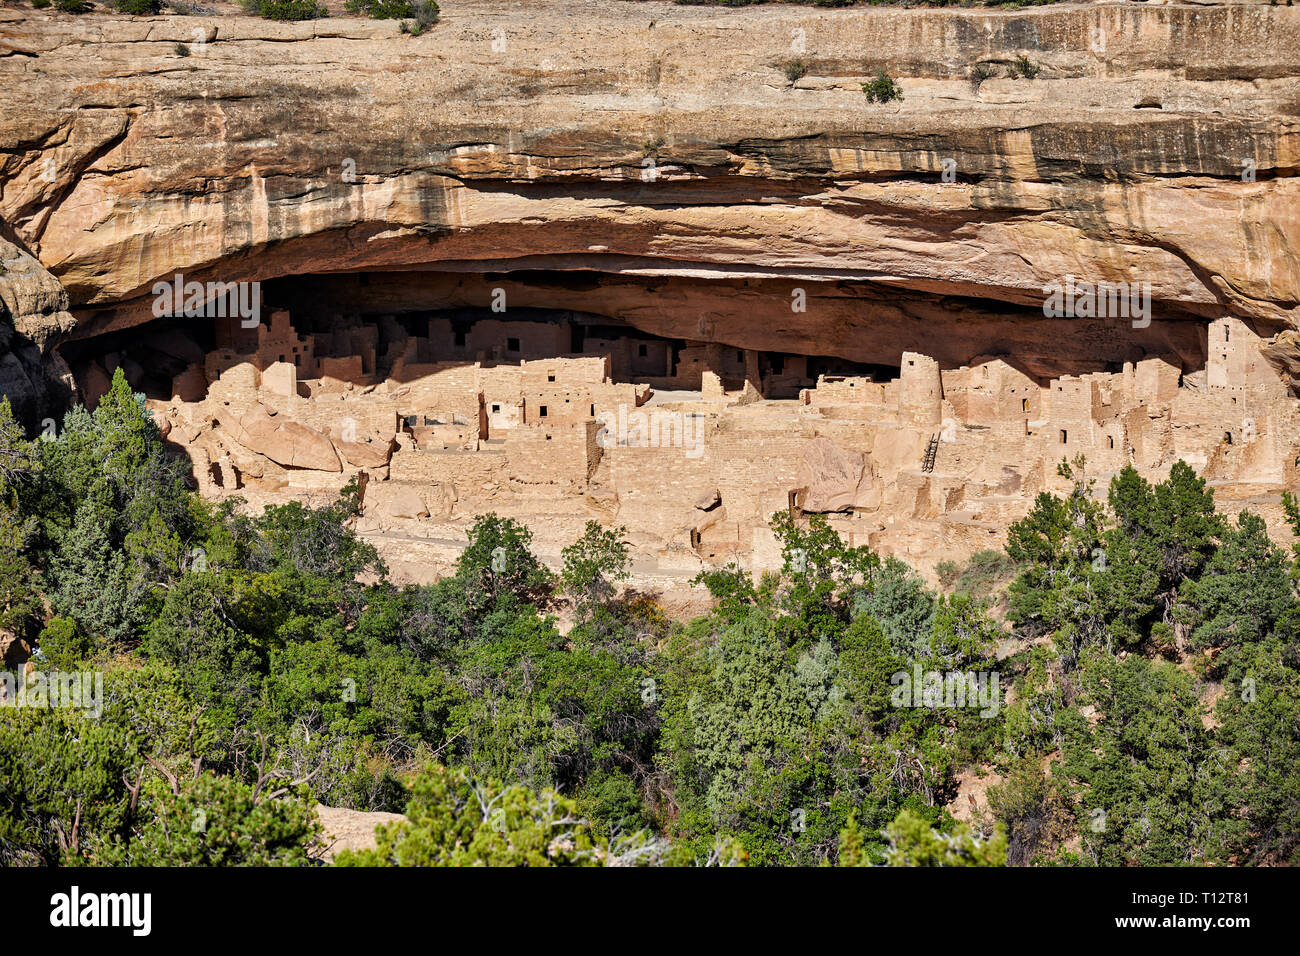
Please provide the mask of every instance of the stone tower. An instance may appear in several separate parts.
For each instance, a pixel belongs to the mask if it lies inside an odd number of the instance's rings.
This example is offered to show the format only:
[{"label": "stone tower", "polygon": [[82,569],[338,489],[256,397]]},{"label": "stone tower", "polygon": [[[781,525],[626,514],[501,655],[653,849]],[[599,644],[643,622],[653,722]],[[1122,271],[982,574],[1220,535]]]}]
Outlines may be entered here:
[{"label": "stone tower", "polygon": [[903,352],[899,388],[899,421],[920,425],[937,425],[941,422],[943,395],[939,365],[935,359],[916,352]]}]

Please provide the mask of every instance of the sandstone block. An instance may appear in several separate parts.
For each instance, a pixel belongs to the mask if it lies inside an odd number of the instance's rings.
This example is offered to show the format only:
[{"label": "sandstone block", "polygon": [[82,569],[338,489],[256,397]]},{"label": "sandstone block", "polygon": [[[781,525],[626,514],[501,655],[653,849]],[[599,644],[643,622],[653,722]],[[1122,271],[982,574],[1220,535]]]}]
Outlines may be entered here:
[{"label": "sandstone block", "polygon": [[342,471],[342,466],[332,444],[327,437],[297,422],[280,420],[259,405],[250,409],[237,420],[232,429],[233,436],[239,443],[279,464],[289,467],[334,472]]},{"label": "sandstone block", "polygon": [[843,511],[856,507],[863,507],[867,504],[870,481],[866,457],[863,453],[844,449],[824,437],[818,437],[807,443],[804,448],[796,481],[799,490],[797,501],[802,510],[821,513]]}]

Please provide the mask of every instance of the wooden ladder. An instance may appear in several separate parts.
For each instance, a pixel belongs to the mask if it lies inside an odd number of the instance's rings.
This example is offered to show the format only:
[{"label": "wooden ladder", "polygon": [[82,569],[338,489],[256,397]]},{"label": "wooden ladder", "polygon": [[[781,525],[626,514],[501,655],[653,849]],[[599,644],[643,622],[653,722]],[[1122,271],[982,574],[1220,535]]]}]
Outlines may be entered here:
[{"label": "wooden ladder", "polygon": [[939,443],[939,436],[936,434],[930,437],[926,450],[922,466],[922,471],[926,473],[932,473],[935,465]]}]

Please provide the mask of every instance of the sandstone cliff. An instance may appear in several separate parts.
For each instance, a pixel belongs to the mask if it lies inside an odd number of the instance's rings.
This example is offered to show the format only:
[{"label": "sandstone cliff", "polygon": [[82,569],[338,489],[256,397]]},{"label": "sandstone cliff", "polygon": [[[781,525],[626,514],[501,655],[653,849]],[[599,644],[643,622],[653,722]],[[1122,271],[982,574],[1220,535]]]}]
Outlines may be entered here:
[{"label": "sandstone cliff", "polygon": [[[0,6],[0,220],[69,292],[82,336],[144,321],[151,283],[175,273],[228,280],[434,264],[447,272],[531,268],[598,271],[594,281],[543,294],[566,305],[610,300],[623,318],[662,334],[709,333],[748,348],[810,346],[857,358],[952,339],[950,362],[993,350],[1049,360],[1053,351],[1131,352],[1131,341],[1106,344],[1086,322],[1030,330],[1017,308],[1039,306],[1042,285],[1064,274],[1149,282],[1162,317],[1242,316],[1268,336],[1300,324],[1300,159],[1300,9],[1281,6],[1058,6],[1027,10],[723,8],[597,0],[552,3],[454,2],[428,35],[400,36],[396,22],[341,19],[282,25],[242,17],[78,18]],[[793,322],[787,298],[746,293],[760,283],[811,283],[813,304]],[[903,86],[902,102],[868,105],[859,85],[884,65]],[[26,334],[37,343],[66,326],[52,300],[41,308],[53,318]],[[1040,69],[1033,79],[1012,76],[1022,55]],[[791,83],[782,64],[801,59],[808,72]],[[1145,333],[1177,353],[1177,333]]]}]

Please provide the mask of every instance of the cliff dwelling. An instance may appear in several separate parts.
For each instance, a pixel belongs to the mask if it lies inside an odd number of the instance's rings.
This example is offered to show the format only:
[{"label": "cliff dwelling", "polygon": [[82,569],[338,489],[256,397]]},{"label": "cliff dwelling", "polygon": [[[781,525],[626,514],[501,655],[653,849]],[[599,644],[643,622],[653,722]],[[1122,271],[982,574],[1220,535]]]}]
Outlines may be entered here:
[{"label": "cliff dwelling", "polygon": [[[1283,380],[1264,357],[1261,338],[1241,319],[1158,318],[1141,330],[1126,319],[1072,325],[975,302],[944,302],[911,292],[893,297],[929,320],[929,343],[901,349],[897,324],[880,343],[871,322],[888,323],[885,290],[803,286],[857,308],[856,327],[842,332],[841,354],[807,354],[796,311],[755,337],[735,310],[694,311],[695,328],[668,303],[657,320],[629,322],[607,306],[633,294],[635,280],[559,272],[476,275],[409,271],[283,277],[263,282],[260,317],[181,315],[67,342],[61,348],[85,404],[94,407],[117,367],[148,400],[174,448],[190,457],[197,485],[209,496],[239,495],[254,502],[332,495],[356,477],[363,486],[362,531],[425,574],[473,517],[490,511],[527,521],[544,551],[557,552],[592,517],[628,528],[647,578],[670,584],[703,568],[733,561],[758,570],[780,560],[767,520],[775,510],[825,514],[842,537],[921,565],[999,544],[1004,527],[1025,513],[1039,490],[1063,490],[1056,463],[1085,456],[1089,474],[1104,477],[1131,463],[1155,477],[1181,457],[1234,497],[1286,486],[1293,479],[1300,422]],[[646,299],[757,302],[772,315],[792,301],[790,283],[724,282],[709,290],[660,278],[636,289]],[[1013,355],[977,328],[1016,322],[1026,347]]]}]

